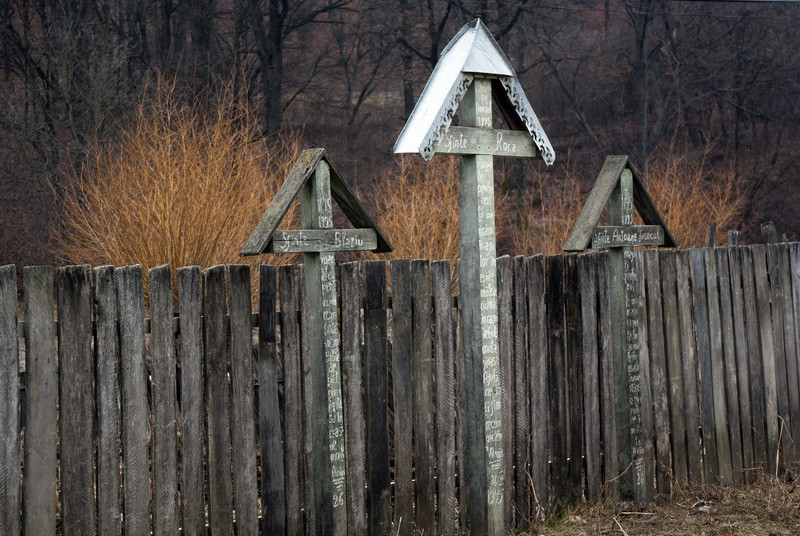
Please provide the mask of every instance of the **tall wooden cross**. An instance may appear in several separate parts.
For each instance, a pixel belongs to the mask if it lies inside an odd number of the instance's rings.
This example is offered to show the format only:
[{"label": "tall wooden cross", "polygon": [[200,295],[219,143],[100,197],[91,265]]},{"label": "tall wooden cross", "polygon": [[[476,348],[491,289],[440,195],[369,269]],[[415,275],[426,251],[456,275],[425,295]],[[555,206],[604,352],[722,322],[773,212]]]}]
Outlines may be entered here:
[{"label": "tall wooden cross", "polygon": [[[313,457],[309,468],[314,475],[315,534],[343,536],[348,534],[346,508],[345,480],[346,476],[344,422],[340,365],[339,332],[334,251],[370,250],[376,252],[391,252],[391,246],[357,198],[332,165],[323,149],[310,149],[303,152],[242,250],[240,255],[256,255],[264,253],[303,253],[306,320],[303,333],[308,343],[308,355],[303,355],[311,370],[313,416],[312,429]],[[301,197],[301,230],[276,230],[299,193]],[[333,200],[338,204],[355,229],[333,229]]]},{"label": "tall wooden cross", "polygon": [[[396,153],[419,153],[427,160],[435,153],[461,155],[463,164],[460,191],[460,296],[464,357],[463,411],[465,457],[463,468],[461,509],[466,530],[474,534],[505,534],[504,473],[504,457],[501,418],[501,382],[498,346],[498,324],[493,160],[495,156],[508,157],[542,158],[550,165],[554,159],[554,152],[520,85],[517,77],[507,58],[482,22],[477,20],[464,26],[445,49],[394,147]],[[511,129],[494,129],[493,108],[495,104]],[[460,112],[460,126],[450,126],[456,110]]]},{"label": "tall wooden cross", "polygon": [[[609,156],[606,161],[563,249],[567,251],[583,251],[591,244],[592,249],[609,248],[611,289],[612,349],[614,360],[615,421],[620,469],[623,473],[620,479],[620,490],[623,498],[633,498],[637,504],[644,505],[652,500],[653,490],[652,467],[645,463],[645,446],[647,441],[643,434],[643,424],[651,417],[648,408],[643,406],[643,387],[641,383],[642,355],[640,344],[639,308],[642,297],[639,291],[639,276],[634,247],[644,245],[674,247],[675,242],[638,176],[626,156]],[[634,226],[634,208],[638,211],[646,225]],[[603,211],[607,207],[608,226],[597,226]]]}]

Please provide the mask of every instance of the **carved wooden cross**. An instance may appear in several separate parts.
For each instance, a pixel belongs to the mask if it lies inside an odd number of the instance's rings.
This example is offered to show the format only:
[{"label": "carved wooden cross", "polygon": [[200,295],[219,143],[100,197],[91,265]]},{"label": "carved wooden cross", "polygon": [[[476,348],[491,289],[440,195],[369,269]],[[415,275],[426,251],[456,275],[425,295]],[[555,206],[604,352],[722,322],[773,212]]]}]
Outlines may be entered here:
[{"label": "carved wooden cross", "polygon": [[[620,490],[623,498],[633,498],[637,504],[643,505],[653,500],[653,469],[644,462],[643,420],[648,418],[648,408],[642,406],[641,357],[639,322],[640,293],[638,284],[639,276],[634,247],[644,245],[675,247],[675,242],[638,176],[629,163],[627,156],[609,156],[564,247],[564,251],[584,251],[591,242],[591,249],[609,248],[611,289],[612,344],[614,360],[615,421],[617,438],[619,467],[623,474],[620,479]],[[606,206],[608,210],[608,226],[596,226]],[[646,225],[634,226],[634,207],[638,210]]]},{"label": "carved wooden cross", "polygon": [[[466,25],[447,46],[395,145],[395,153],[418,152],[427,159],[436,153],[461,155],[463,164],[460,191],[460,303],[464,356],[463,410],[464,414],[464,474],[462,478],[462,511],[467,531],[476,534],[505,534],[504,465],[503,439],[502,434],[500,357],[498,351],[498,324],[493,157],[542,157],[549,165],[554,159],[553,150],[530,105],[508,60],[482,22],[477,20]],[[493,105],[498,107],[512,130],[493,129]],[[460,113],[461,126],[451,126],[450,123],[457,109]]]},{"label": "carved wooden cross", "polygon": [[[347,534],[345,444],[339,342],[339,329],[334,252],[341,251],[369,250],[377,252],[391,251],[391,246],[348,186],[332,166],[323,149],[311,149],[303,152],[242,250],[241,255],[303,252],[306,320],[303,327],[308,345],[308,354],[303,356],[311,370],[313,415],[312,430],[313,454],[311,470],[314,474],[315,534],[334,534],[343,536]],[[301,197],[301,222],[303,230],[275,230],[299,193]],[[356,229],[333,229],[333,201],[337,202]]]}]

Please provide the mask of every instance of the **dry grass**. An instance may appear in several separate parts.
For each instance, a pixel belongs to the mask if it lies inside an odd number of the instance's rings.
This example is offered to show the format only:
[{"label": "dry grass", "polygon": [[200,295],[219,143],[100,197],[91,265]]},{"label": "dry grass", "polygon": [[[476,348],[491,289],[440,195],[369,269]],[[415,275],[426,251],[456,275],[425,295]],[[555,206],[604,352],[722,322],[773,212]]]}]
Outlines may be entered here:
[{"label": "dry grass", "polygon": [[671,497],[660,500],[642,512],[636,512],[634,506],[622,504],[581,505],[570,509],[558,518],[533,529],[529,534],[537,536],[583,536],[607,534],[625,536],[640,536],[663,535],[686,536],[710,535],[719,536],[771,536],[800,534],[800,488],[796,483],[778,482],[766,480],[757,484],[733,487],[694,485],[675,490]]},{"label": "dry grass", "polygon": [[738,190],[734,168],[729,165],[709,166],[711,143],[707,144],[703,152],[698,154],[677,150],[674,142],[669,150],[648,162],[645,180],[646,187],[680,248],[703,247],[708,244],[709,225],[714,221],[717,225],[716,243],[720,245],[726,243],[728,230],[737,229],[742,224],[740,217],[745,203]]},{"label": "dry grass", "polygon": [[400,259],[449,259],[453,267],[459,255],[459,199],[460,159],[456,157],[436,157],[429,163],[414,155],[400,157],[393,168],[381,180],[382,187],[377,191],[374,201],[377,208],[376,219],[382,230],[392,243],[394,250],[386,257]]},{"label": "dry grass", "polygon": [[550,255],[562,253],[562,248],[582,208],[585,198],[581,191],[581,183],[573,161],[568,154],[563,165],[551,169],[536,168],[529,172],[528,179],[530,183],[522,195],[513,213],[509,209],[501,216],[504,226],[508,228],[511,246],[515,255],[526,255],[541,254]]},{"label": "dry grass", "polygon": [[269,144],[259,137],[256,125],[256,110],[224,83],[213,99],[186,104],[179,98],[170,82],[161,80],[153,88],[153,96],[143,101],[132,124],[121,132],[115,142],[94,148],[60,208],[64,224],[57,246],[68,262],[117,265],[142,264],[145,269],[165,263],[176,267],[194,265],[205,267],[225,263],[239,263],[252,259],[254,264],[263,259],[239,257],[238,252],[257,223],[298,155],[300,146],[298,138],[289,136]]},{"label": "dry grass", "polygon": [[[725,244],[727,230],[738,228],[744,202],[737,188],[735,173],[730,166],[720,165],[713,167],[708,164],[710,143],[700,155],[680,150],[674,144],[649,161],[643,180],[648,191],[680,248],[707,246],[709,224],[715,221],[717,225],[717,245]],[[514,253],[528,255],[537,253],[552,254],[560,253],[588,195],[582,192],[578,171],[568,154],[563,165],[555,173],[551,170],[533,171],[530,176],[531,185],[523,195],[521,212],[504,223],[514,230],[511,234]]]}]

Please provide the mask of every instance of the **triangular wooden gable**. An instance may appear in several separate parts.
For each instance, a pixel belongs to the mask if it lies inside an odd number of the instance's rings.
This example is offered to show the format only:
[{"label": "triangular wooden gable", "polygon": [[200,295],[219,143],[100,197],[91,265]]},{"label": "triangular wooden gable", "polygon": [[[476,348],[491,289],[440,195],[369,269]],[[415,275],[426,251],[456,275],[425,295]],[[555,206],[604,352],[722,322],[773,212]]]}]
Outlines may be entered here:
[{"label": "triangular wooden gable", "polygon": [[415,107],[394,146],[394,153],[419,153],[427,160],[433,156],[436,144],[448,129],[462,99],[476,75],[490,75],[498,81],[492,85],[495,100],[510,127],[527,131],[548,166],[553,163],[555,157],[553,149],[519,82],[515,72],[506,56],[481,20],[477,19],[464,26],[445,48]]},{"label": "triangular wooden gable", "polygon": [[563,248],[564,251],[583,251],[588,248],[592,239],[593,232],[599,221],[611,195],[618,183],[623,170],[627,168],[631,171],[633,178],[633,185],[634,207],[641,217],[645,225],[656,225],[661,226],[664,232],[664,244],[660,247],[675,247],[676,243],[650,196],[646,190],[637,170],[630,162],[627,155],[609,155],[604,164],[581,212]]},{"label": "triangular wooden gable", "polygon": [[381,253],[392,251],[392,247],[375,222],[365,209],[355,194],[333,165],[324,148],[304,149],[286,179],[242,249],[240,255],[259,255],[265,253],[275,232],[304,185],[312,176],[317,165],[323,159],[330,166],[330,185],[332,198],[339,206],[346,217],[356,229],[373,229],[377,236],[377,248],[372,251]]}]

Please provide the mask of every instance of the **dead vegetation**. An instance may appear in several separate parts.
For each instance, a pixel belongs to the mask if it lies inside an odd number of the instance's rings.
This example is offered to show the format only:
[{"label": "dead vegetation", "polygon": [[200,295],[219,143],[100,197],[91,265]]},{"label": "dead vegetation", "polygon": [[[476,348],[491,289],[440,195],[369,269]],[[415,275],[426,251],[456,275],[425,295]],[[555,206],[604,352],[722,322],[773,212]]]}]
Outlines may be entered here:
[{"label": "dead vegetation", "polygon": [[535,528],[529,534],[539,536],[583,536],[598,535],[645,536],[661,535],[690,536],[712,535],[717,536],[795,536],[800,534],[800,486],[795,482],[779,482],[769,479],[750,485],[731,487],[692,485],[675,490],[671,497],[666,498],[643,511],[637,511],[633,504],[617,504],[579,505],[568,510],[558,518]]},{"label": "dead vegetation", "polygon": [[[299,153],[301,141],[295,136],[282,136],[268,142],[258,135],[256,110],[228,84],[213,102],[183,102],[175,92],[173,83],[161,79],[153,89],[154,96],[141,104],[133,124],[114,140],[92,150],[60,207],[64,223],[55,248],[68,262],[118,265],[141,264],[145,269],[169,262],[174,267],[197,265],[201,267],[246,262],[237,254],[282,183]],[[284,224],[291,225],[298,219],[296,214],[290,214]]]}]

